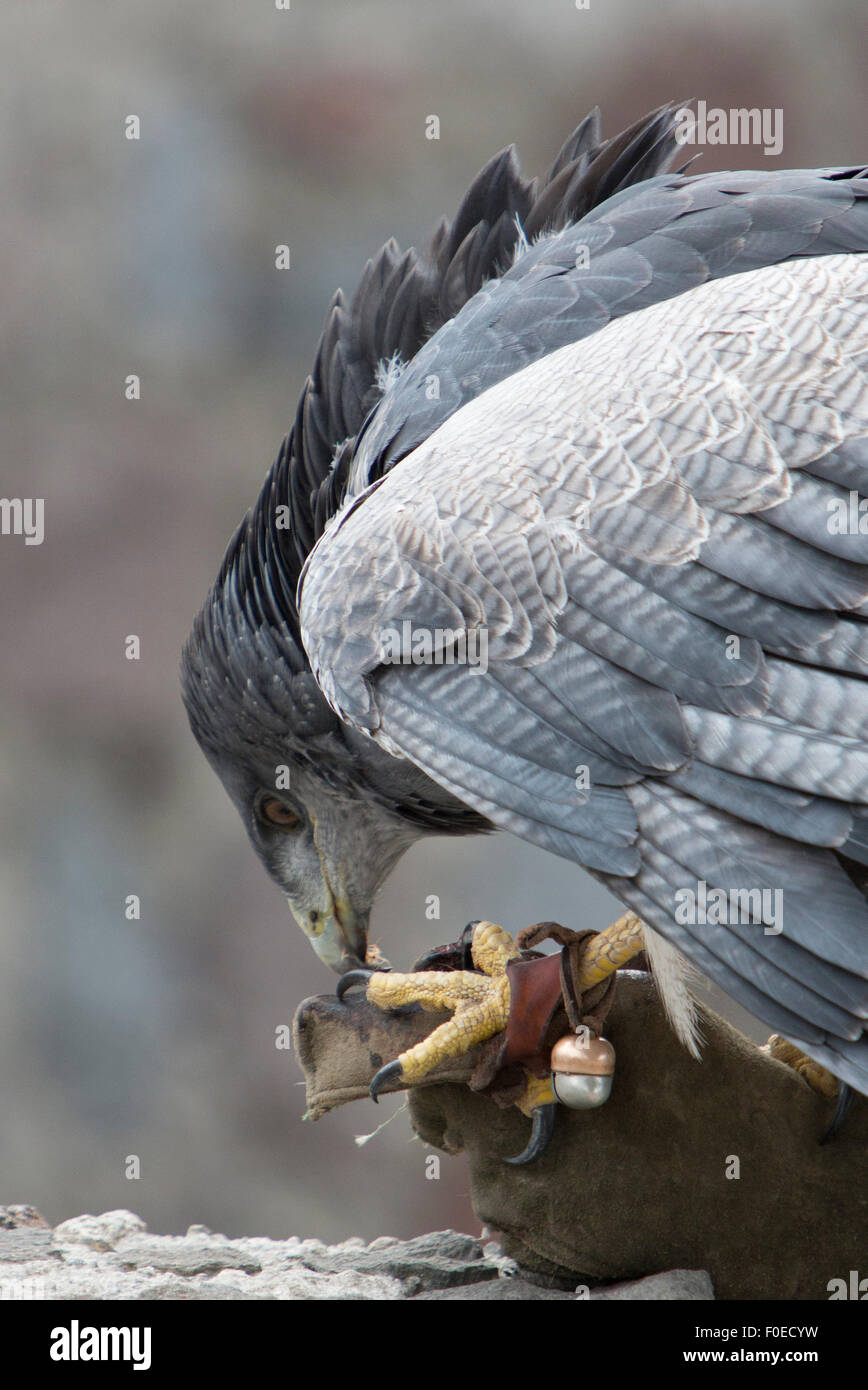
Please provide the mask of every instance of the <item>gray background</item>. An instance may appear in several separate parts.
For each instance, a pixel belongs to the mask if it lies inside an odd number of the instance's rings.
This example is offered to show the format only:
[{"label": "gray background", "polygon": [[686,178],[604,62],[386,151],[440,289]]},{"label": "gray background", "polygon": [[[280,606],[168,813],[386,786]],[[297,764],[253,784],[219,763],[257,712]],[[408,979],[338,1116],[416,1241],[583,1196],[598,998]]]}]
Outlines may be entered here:
[{"label": "gray background", "polygon": [[[5,5],[0,23],[1,493],[47,499],[45,544],[0,536],[0,811],[0,1202],[35,1202],[49,1219],[129,1205],[162,1231],[202,1222],[231,1234],[406,1235],[448,1224],[475,1230],[463,1160],[443,1161],[441,1181],[428,1181],[404,1114],[361,1150],[352,1141],[398,1105],[358,1106],[307,1126],[297,1064],[273,1040],[302,997],[333,987],[254,858],[233,809],[189,736],[177,689],[178,651],[236,524],[253,498],[291,420],[332,290],[352,289],[365,260],[388,236],[419,245],[493,152],[516,140],[528,173],[546,168],[567,132],[599,101],[608,135],[666,99],[784,108],[783,167],[868,161],[864,3],[595,0],[582,12],[569,0],[465,0],[460,4],[294,2],[284,14],[268,0],[115,0]],[[375,934],[397,965],[481,915],[514,929],[542,918],[602,927],[619,909],[584,873],[508,837],[419,845],[399,866],[376,907]],[[771,166],[758,148],[708,149],[697,169]],[[124,376],[141,374],[142,401],[124,401]],[[290,243],[292,270],[274,270],[274,245]],[[124,660],[126,634],[141,636],[142,660]],[[124,897],[141,895],[141,921],[125,920]],[[423,138],[427,114],[441,116],[440,142]],[[128,113],[141,117],[141,141],[123,138]],[[425,921],[424,901],[440,894],[441,922]],[[124,1178],[128,1154],[141,1157],[141,1179]]]}]

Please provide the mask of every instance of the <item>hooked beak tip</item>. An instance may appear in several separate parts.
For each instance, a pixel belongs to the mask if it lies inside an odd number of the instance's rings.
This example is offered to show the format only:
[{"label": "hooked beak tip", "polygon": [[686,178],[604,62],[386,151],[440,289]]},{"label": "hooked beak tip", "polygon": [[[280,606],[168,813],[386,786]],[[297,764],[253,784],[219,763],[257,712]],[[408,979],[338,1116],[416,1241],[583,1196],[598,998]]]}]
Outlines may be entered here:
[{"label": "hooked beak tip", "polygon": [[325,914],[317,910],[299,911],[290,903],[294,917],[321,960],[340,975],[364,965],[367,951],[367,928],[347,904],[336,904],[333,913]]}]

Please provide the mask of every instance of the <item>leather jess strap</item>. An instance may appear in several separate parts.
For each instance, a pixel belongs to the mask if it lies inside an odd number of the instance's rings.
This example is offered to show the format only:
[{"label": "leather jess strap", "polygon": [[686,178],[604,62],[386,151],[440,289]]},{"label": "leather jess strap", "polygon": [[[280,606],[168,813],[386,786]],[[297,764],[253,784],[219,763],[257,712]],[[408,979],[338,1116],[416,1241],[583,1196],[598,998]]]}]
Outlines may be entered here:
[{"label": "leather jess strap", "polygon": [[561,970],[561,953],[525,960],[511,961],[506,968],[510,986],[510,1010],[506,1030],[506,1039],[501,1065],[505,1066],[520,1060],[534,1070],[541,1068],[548,1071],[548,1058],[544,1055],[545,1039],[556,1013],[563,1005]]},{"label": "leather jess strap", "polygon": [[[525,952],[547,938],[557,942],[564,948],[556,954],[514,961],[507,966],[511,994],[510,1010],[501,1062],[502,1068],[519,1061],[538,1074],[544,1075],[549,1070],[549,1055],[554,1032],[562,1033],[568,1025],[574,1030],[583,1025],[599,1036],[614,998],[616,973],[581,993],[576,985],[582,976],[582,960],[588,939],[597,934],[591,930],[577,932],[554,922],[541,922],[518,933],[516,944]],[[553,1028],[560,1010],[566,1014],[558,1029]]]}]

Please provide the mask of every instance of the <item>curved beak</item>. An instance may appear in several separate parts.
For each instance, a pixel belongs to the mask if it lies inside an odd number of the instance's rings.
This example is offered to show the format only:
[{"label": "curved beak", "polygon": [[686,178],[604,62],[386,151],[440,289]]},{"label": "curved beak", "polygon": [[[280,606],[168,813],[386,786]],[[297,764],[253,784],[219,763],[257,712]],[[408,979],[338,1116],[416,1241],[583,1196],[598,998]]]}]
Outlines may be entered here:
[{"label": "curved beak", "polygon": [[340,975],[375,962],[379,965],[385,960],[376,947],[369,946],[369,925],[371,906],[378,886],[388,869],[407,845],[401,839],[397,843],[390,824],[384,831],[380,824],[361,817],[350,825],[347,819],[324,814],[320,819],[309,806],[315,854],[309,852],[295,863],[293,874],[287,874],[285,891],[294,916],[319,958]]},{"label": "curved beak", "polygon": [[369,913],[358,913],[347,900],[332,893],[327,883],[324,887],[326,900],[321,904],[311,906],[287,899],[294,917],[321,960],[340,975],[366,964]]}]

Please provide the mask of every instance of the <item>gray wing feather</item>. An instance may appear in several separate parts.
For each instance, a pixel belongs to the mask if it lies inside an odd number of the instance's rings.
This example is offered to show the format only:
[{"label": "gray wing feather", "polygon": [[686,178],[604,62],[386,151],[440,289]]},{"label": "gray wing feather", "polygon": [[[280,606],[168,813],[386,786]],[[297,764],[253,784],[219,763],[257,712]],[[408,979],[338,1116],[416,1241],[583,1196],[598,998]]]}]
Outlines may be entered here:
[{"label": "gray wing feather", "polygon": [[[868,905],[833,851],[867,861],[864,807],[868,807],[868,637],[857,612],[868,602],[867,538],[828,527],[829,510],[867,463],[868,255],[797,261],[708,284],[623,320],[528,367],[474,399],[337,518],[308,561],[300,589],[302,634],[317,681],[336,710],[391,752],[410,759],[491,820],[588,867],[747,1007],[809,1048],[833,1049],[839,1073],[868,1089],[860,1039],[868,1009]],[[677,890],[701,881],[723,892],[783,892],[783,933],[766,936],[760,915],[713,929],[675,920]],[[408,620],[415,629],[450,628],[447,645],[472,632],[488,635],[488,670],[398,661],[385,653],[383,634]],[[811,200],[794,195],[783,212],[793,225],[753,232],[791,255],[809,236]],[[579,763],[591,773],[591,797],[577,797],[573,781]],[[683,275],[692,258],[673,257],[673,275]]]},{"label": "gray wing feather", "polygon": [[801,843],[839,849],[852,841],[854,817],[847,804],[775,784],[765,777],[745,776],[703,762],[695,753],[689,766],[670,775],[669,784],[697,800]]},{"label": "gray wing feather", "polygon": [[[532,245],[505,275],[488,283],[426,343],[366,424],[354,465],[356,492],[407,455],[474,396],[556,349],[590,335],[625,314],[631,314],[713,280],[773,264],[793,256],[822,256],[868,248],[868,184],[861,170],[751,172],[689,176],[663,175],[619,192],[580,220]],[[434,400],[426,385],[435,376],[439,392]],[[588,257],[577,266],[577,252],[584,247]],[[687,262],[674,258],[689,251]]]},{"label": "gray wing feather", "polygon": [[737,966],[731,965],[708,946],[708,933],[704,937],[671,919],[671,908],[674,885],[645,862],[637,875],[625,880],[595,875],[644,920],[655,925],[667,920],[666,938],[722,989],[770,1027],[786,1036],[796,1036],[812,1051],[825,1040],[823,1030],[781,1004],[774,991],[766,992],[752,971],[752,963],[746,952],[742,952]]},{"label": "gray wing feather", "polygon": [[[649,781],[630,791],[643,836],[682,869],[680,882],[690,881],[692,875],[727,892],[748,888],[781,892],[783,939],[848,970],[865,971],[865,948],[860,936],[865,924],[865,903],[860,893],[829,854],[787,842],[731,816],[692,800],[675,789]],[[868,981],[859,981],[860,1014],[868,1008]],[[716,933],[728,941],[731,927]],[[777,925],[765,915],[761,919],[770,927]],[[774,897],[762,901],[774,908]]]}]

